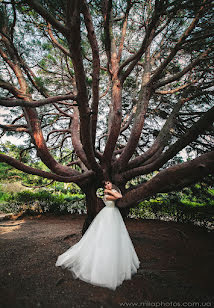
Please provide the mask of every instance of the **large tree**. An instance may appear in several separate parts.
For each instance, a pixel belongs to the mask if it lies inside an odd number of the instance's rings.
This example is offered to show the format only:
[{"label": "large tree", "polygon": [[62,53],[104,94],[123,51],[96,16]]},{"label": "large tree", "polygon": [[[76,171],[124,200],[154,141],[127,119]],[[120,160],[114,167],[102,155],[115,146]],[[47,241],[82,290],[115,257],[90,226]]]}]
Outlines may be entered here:
[{"label": "large tree", "polygon": [[[123,197],[117,204],[121,211],[134,206],[140,201],[157,193],[174,191],[197,182],[214,171],[213,131],[214,109],[212,105],[213,83],[212,77],[213,57],[213,41],[212,8],[210,0],[183,0],[179,1],[167,0],[119,0],[115,1],[53,0],[13,0],[1,2],[1,30],[0,53],[2,58],[0,82],[1,92],[0,105],[13,111],[12,121],[0,126],[4,132],[8,131],[29,136],[28,149],[34,149],[48,171],[34,168],[19,160],[4,154],[0,154],[0,160],[24,172],[37,175],[52,180],[76,183],[86,193],[87,209],[87,216],[83,229],[83,234],[98,211],[96,192],[103,179],[109,179],[121,189]],[[179,162],[180,153],[184,148],[189,153],[186,162]],[[128,187],[127,183],[136,177],[141,177],[140,185]],[[69,161],[63,157],[63,149],[65,145],[71,150],[72,158],[66,153]],[[58,149],[60,157],[56,155]]]}]

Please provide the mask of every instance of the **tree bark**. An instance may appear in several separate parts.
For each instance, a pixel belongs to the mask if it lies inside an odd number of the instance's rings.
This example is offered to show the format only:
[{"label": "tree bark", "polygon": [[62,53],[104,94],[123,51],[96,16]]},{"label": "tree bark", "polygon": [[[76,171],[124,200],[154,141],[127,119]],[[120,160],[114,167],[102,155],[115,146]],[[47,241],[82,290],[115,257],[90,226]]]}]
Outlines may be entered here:
[{"label": "tree bark", "polygon": [[100,204],[101,206],[100,199],[96,196],[96,192],[97,188],[96,185],[90,182],[87,186],[83,188],[83,192],[84,191],[86,196],[86,200],[87,214],[83,225],[82,232],[82,237],[86,231],[99,211]]}]

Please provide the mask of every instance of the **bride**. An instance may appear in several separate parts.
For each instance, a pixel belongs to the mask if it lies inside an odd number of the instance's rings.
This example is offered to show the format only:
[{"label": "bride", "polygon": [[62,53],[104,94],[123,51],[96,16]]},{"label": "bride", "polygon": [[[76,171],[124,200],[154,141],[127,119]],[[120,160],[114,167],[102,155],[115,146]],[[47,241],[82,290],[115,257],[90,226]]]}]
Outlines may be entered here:
[{"label": "bride", "polygon": [[129,280],[133,274],[137,272],[140,262],[137,255],[119,210],[115,205],[115,201],[123,196],[116,190],[112,188],[112,183],[108,181],[105,182],[104,199],[105,207],[98,213],[78,243],[72,246],[66,251],[58,257],[55,265],[70,270],[74,278],[78,278],[93,285],[104,287],[115,290],[125,280]]}]

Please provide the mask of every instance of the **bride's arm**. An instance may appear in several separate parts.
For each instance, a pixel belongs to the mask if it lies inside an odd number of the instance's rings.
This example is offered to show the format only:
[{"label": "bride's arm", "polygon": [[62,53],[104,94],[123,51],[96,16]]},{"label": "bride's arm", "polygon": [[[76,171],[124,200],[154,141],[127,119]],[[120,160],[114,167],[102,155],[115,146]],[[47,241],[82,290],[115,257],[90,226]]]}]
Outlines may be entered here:
[{"label": "bride's arm", "polygon": [[122,194],[118,192],[115,190],[109,190],[107,189],[106,188],[105,193],[109,194],[109,193],[112,195],[108,196],[112,198],[113,199],[106,199],[109,200],[116,200],[122,198]]},{"label": "bride's arm", "polygon": [[107,195],[106,193],[105,198],[107,200],[109,200],[114,201],[118,199],[119,198],[117,198],[112,195]]}]

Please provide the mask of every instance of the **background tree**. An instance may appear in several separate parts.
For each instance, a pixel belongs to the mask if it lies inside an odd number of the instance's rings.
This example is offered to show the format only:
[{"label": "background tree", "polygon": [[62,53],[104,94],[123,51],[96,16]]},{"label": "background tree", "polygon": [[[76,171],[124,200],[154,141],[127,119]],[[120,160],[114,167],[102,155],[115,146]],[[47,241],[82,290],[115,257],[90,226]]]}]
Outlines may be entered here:
[{"label": "background tree", "polygon": [[[20,133],[28,136],[28,148],[33,147],[37,156],[49,168],[50,172],[28,166],[19,160],[4,154],[0,154],[0,161],[5,162],[22,171],[57,181],[77,183],[86,195],[88,213],[83,229],[83,233],[97,212],[96,188],[100,187],[102,179],[111,179],[121,190],[124,196],[117,204],[122,209],[133,207],[140,201],[157,193],[177,190],[196,182],[214,172],[213,129],[214,109],[212,102],[213,83],[212,76],[213,58],[212,11],[211,0],[161,1],[157,0],[139,1],[124,0],[118,1],[67,1],[25,0],[27,1],[3,1],[1,5],[1,31],[0,52],[2,59],[0,86],[2,90],[1,105],[12,110],[14,116],[11,122],[0,127],[5,131]],[[51,148],[53,145],[58,154],[62,156],[65,145],[75,156],[75,161],[58,160]],[[127,182],[139,176],[143,181],[138,185],[127,189]],[[185,148],[190,158],[185,163],[180,161],[180,153]],[[144,175],[150,175],[149,180],[142,179]]]}]

